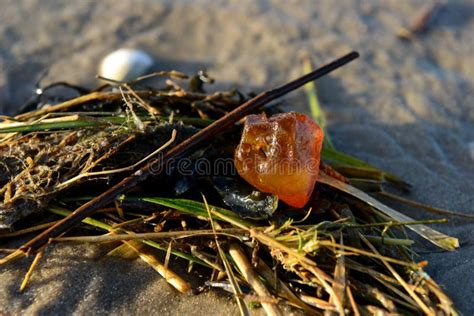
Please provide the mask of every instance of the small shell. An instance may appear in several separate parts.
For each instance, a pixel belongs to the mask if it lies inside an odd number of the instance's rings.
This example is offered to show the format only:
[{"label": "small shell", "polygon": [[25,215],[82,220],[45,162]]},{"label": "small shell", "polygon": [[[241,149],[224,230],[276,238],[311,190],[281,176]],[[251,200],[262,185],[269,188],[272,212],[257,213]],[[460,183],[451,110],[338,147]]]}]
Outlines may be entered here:
[{"label": "small shell", "polygon": [[144,51],[133,49],[121,48],[107,55],[102,61],[99,68],[99,75],[105,78],[114,80],[127,82],[144,75],[148,72],[153,63],[152,57]]}]

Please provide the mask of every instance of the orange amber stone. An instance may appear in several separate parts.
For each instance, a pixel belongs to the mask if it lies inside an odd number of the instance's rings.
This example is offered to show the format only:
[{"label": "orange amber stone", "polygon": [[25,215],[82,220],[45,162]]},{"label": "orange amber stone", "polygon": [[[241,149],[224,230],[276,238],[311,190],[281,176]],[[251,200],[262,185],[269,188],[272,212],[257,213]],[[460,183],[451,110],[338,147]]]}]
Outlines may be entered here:
[{"label": "orange amber stone", "polygon": [[324,135],[322,129],[307,115],[291,112],[290,113],[278,114],[268,118],[264,115],[248,115],[246,119],[240,143],[235,152],[234,162],[239,175],[249,183],[261,191],[274,194],[287,204],[294,207],[302,207],[308,202],[313,190],[319,174],[320,154]]}]

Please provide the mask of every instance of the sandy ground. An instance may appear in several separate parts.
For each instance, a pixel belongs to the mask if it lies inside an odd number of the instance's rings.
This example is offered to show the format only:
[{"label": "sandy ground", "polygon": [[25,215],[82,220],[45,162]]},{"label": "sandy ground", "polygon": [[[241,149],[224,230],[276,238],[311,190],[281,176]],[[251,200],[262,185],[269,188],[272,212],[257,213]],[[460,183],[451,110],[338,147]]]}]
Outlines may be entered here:
[{"label": "sandy ground", "polygon": [[[362,1],[356,0],[332,1],[99,1],[14,1],[2,0],[0,4],[0,104],[2,113],[11,113],[28,98],[39,75],[45,69],[51,70],[44,83],[61,80],[93,86],[97,63],[103,55],[119,47],[138,47],[150,52],[156,60],[155,69],[175,69],[188,72],[206,68],[220,81],[217,88],[237,86],[245,91],[257,90],[287,81],[301,73],[300,55],[307,51],[319,64],[356,48],[362,55],[361,59],[319,82],[321,101],[328,113],[329,129],[338,148],[400,175],[415,186],[411,197],[425,203],[474,214],[474,13],[474,1],[450,1],[434,20],[429,31],[412,42],[402,42],[393,35],[425,1]],[[66,246],[50,251],[25,294],[19,296],[17,288],[28,264],[24,261],[0,269],[0,313],[53,314],[75,313],[160,314],[236,314],[236,308],[228,297],[212,293],[188,297],[178,295],[158,275],[142,264],[100,258],[101,250],[89,246],[75,247]],[[474,291],[474,239],[472,235],[472,222],[454,220],[438,228],[461,239],[461,248],[453,253],[422,252],[420,259],[428,259],[430,263],[428,270],[432,277],[441,283],[465,316],[474,314],[472,295]],[[293,109],[303,111],[305,106],[304,97],[300,91],[287,98]],[[404,210],[415,218],[437,217],[435,215]]]}]

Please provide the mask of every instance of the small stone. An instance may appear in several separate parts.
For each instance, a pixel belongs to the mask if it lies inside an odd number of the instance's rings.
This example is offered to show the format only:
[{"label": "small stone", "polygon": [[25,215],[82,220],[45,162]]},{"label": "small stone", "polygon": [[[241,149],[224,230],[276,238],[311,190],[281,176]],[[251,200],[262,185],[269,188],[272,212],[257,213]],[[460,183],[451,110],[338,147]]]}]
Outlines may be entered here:
[{"label": "small stone", "polygon": [[268,118],[264,115],[248,115],[246,119],[240,143],[235,152],[234,163],[240,176],[260,191],[277,195],[282,201],[293,207],[303,207],[310,198],[319,174],[320,154],[324,135],[322,129],[307,115],[291,112],[290,113],[278,114]]},{"label": "small stone", "polygon": [[150,55],[143,51],[134,49],[121,48],[107,55],[102,61],[99,68],[99,75],[105,78],[117,81],[123,81],[125,82],[130,81],[146,74],[153,64],[153,59]]}]

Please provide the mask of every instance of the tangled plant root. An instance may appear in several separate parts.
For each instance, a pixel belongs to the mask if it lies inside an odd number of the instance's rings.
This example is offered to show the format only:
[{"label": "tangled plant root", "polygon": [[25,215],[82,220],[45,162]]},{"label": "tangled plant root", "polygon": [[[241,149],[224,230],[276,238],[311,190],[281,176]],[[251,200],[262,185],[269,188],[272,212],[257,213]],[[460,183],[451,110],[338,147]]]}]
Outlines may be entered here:
[{"label": "tangled plant root", "polygon": [[1,187],[0,192],[0,228],[7,228],[17,220],[26,216],[33,212],[37,212],[44,209],[50,199],[60,191],[59,184],[89,169],[95,165],[95,161],[128,138],[129,134],[121,132],[116,128],[102,130],[81,130],[69,132],[34,133],[16,140],[11,140],[0,148]]}]

